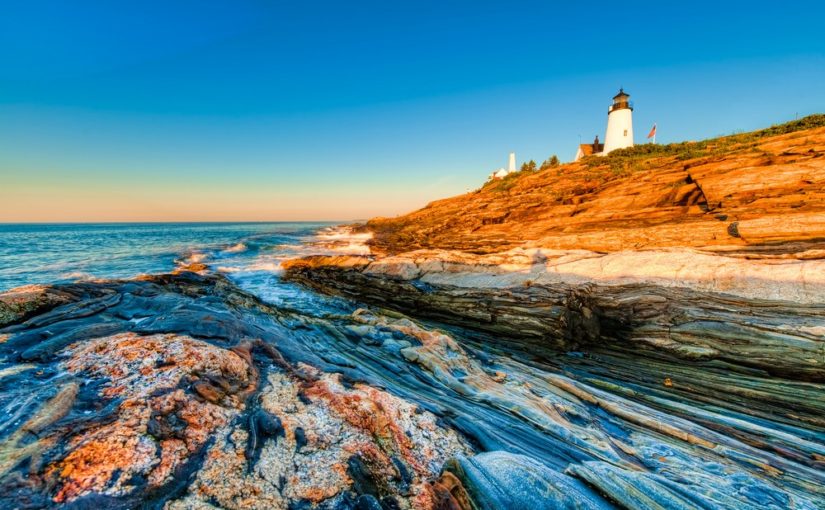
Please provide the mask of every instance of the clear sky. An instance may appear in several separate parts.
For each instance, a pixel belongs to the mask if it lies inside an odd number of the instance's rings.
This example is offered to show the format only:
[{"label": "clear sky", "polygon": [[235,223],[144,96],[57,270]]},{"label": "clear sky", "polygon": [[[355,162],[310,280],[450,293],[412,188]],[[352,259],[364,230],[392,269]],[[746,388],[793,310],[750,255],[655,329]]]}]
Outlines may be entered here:
[{"label": "clear sky", "polygon": [[825,110],[825,2],[694,1],[690,2],[411,1],[351,2],[198,1],[78,2],[29,0],[3,3],[0,24],[0,221],[78,221],[345,220],[403,213],[433,200],[479,187],[492,170],[505,165],[508,151],[516,151],[518,160],[572,159],[577,144],[604,133],[608,103],[621,85],[632,95],[637,144],[657,121],[659,142],[682,141],[765,126]]}]

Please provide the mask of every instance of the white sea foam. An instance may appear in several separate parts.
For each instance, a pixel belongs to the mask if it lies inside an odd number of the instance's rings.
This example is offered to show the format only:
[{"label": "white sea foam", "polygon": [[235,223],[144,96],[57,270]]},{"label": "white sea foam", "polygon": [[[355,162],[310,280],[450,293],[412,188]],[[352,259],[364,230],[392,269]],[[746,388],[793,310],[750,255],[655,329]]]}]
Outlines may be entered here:
[{"label": "white sea foam", "polygon": [[68,279],[78,281],[93,281],[98,279],[93,275],[89,273],[80,271],[74,271],[72,272],[64,273],[59,276],[63,279]]},{"label": "white sea foam", "polygon": [[207,256],[205,253],[197,252],[193,252],[187,256],[184,260],[188,263],[197,263],[201,262],[207,258]]},{"label": "white sea foam", "polygon": [[247,245],[241,242],[234,245],[228,248],[223,250],[224,253],[240,253],[245,251],[248,249]]},{"label": "white sea foam", "polygon": [[370,255],[370,249],[367,243],[372,237],[372,232],[354,233],[352,227],[348,226],[339,226],[325,229],[318,233],[314,244],[331,252],[352,255]]},{"label": "white sea foam", "polygon": [[252,271],[268,271],[275,272],[281,270],[280,261],[272,262],[274,261],[261,261],[259,262],[253,263],[248,266],[243,270]]}]

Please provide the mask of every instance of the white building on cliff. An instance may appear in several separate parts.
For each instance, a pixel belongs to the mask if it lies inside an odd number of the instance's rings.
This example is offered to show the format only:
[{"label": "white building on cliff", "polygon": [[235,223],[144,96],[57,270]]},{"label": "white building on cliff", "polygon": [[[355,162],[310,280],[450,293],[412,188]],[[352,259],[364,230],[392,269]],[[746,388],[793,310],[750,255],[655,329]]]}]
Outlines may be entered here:
[{"label": "white building on cliff", "polygon": [[495,171],[490,175],[490,179],[499,179],[517,171],[516,168],[516,161],[514,152],[509,152],[508,167],[506,168],[501,168]]},{"label": "white building on cliff", "polygon": [[580,144],[576,154],[575,161],[589,155],[605,155],[614,150],[634,146],[632,119],[633,104],[629,100],[629,94],[620,89],[619,93],[613,97],[613,102],[608,110],[608,121],[604,144],[600,144],[597,136],[593,144]]}]

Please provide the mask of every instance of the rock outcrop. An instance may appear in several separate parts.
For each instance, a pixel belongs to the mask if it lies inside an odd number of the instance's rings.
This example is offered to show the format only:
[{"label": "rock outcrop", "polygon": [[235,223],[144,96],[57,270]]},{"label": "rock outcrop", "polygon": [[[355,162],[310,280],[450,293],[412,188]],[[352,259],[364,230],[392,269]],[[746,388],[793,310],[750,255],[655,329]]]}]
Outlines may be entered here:
[{"label": "rock outcrop", "polygon": [[825,381],[825,259],[756,261],[680,250],[602,254],[581,251],[565,252],[530,249],[485,256],[445,252],[422,251],[374,260],[364,257],[315,257],[286,263],[287,277],[319,290],[425,317],[496,334],[504,342],[526,342],[530,349],[586,350],[609,349],[633,352],[640,356],[664,354],[688,360],[713,360],[803,380]]},{"label": "rock outcrop", "polygon": [[[475,192],[439,201],[403,217],[374,219],[354,231],[371,234],[369,255],[309,257],[286,262],[284,278],[310,288],[452,327],[464,342],[432,356],[410,353],[406,359],[422,364],[462,395],[505,408],[560,440],[551,452],[498,442],[473,423],[457,421],[457,426],[490,453],[454,457],[433,486],[442,508],[637,508],[804,508],[824,505],[821,492],[805,481],[796,493],[796,483],[822,467],[823,422],[818,414],[825,390],[825,116],[821,115],[762,131],[695,143],[638,147],[572,164],[490,182]],[[492,351],[503,354],[485,376],[450,361],[452,351],[472,346],[483,361]],[[788,427],[803,427],[811,451],[791,453],[782,437]],[[720,465],[735,459],[760,469],[734,475]],[[757,495],[753,483],[767,475],[779,484]],[[513,386],[522,384],[544,402],[538,406]],[[542,367],[536,380],[525,366]],[[765,460],[768,450],[785,459]],[[724,483],[710,472],[726,472]]]},{"label": "rock outcrop", "polygon": [[479,253],[494,253],[517,247],[608,252],[669,247],[735,247],[742,251],[771,251],[770,242],[821,243],[825,238],[825,115],[817,115],[774,128],[701,142],[666,145],[643,145],[536,172],[518,172],[503,180],[492,181],[474,192],[433,202],[422,209],[396,218],[378,218],[369,221],[364,229],[375,234],[370,244],[376,254],[395,254],[421,249],[443,249]]},{"label": "rock outcrop", "polygon": [[825,116],[816,116],[762,131],[697,143],[637,147],[538,172],[522,172],[506,181],[492,181],[476,192],[435,202],[421,210],[394,219],[374,219],[359,229],[370,231],[373,254],[356,257],[315,257],[286,263],[287,278],[321,291],[493,333],[507,340],[529,340],[531,348],[573,350],[607,348],[693,360],[713,360],[806,380],[825,380],[825,129]]},{"label": "rock outcrop", "polygon": [[[366,383],[368,374],[351,372],[352,363],[330,354],[320,359],[321,350],[306,343],[324,338],[313,329],[345,327],[271,308],[222,278],[185,272],[130,281],[68,284],[0,294],[0,301],[28,312],[15,314],[0,334],[4,340],[0,345],[0,399],[4,413],[0,421],[0,502],[4,508],[85,507],[230,508],[307,508],[319,505],[338,508],[433,508],[434,495],[430,484],[449,457],[474,453],[467,441],[417,404]],[[294,333],[296,327],[312,333]]]}]

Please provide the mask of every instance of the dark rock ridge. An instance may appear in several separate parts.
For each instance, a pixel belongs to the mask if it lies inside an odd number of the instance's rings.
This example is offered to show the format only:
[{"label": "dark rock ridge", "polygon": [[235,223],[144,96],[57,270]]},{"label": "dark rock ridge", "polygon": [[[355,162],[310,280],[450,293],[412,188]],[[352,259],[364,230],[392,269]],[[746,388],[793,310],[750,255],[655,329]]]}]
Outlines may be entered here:
[{"label": "dark rock ridge", "polygon": [[505,281],[508,275],[496,274],[504,283],[480,284],[476,274],[486,270],[483,266],[466,263],[461,267],[426,269],[434,260],[412,255],[373,262],[369,257],[315,257],[289,262],[285,278],[324,292],[394,309],[419,317],[433,319],[494,334],[499,341],[517,344],[531,351],[598,349],[629,352],[640,357],[664,355],[687,360],[716,361],[734,368],[759,370],[767,374],[808,381],[825,381],[825,294],[821,303],[800,303],[697,290],[688,286],[657,285],[646,282],[621,283],[603,282],[596,278],[576,284],[555,282],[551,285],[536,283],[537,272],[518,278],[515,283]]}]

